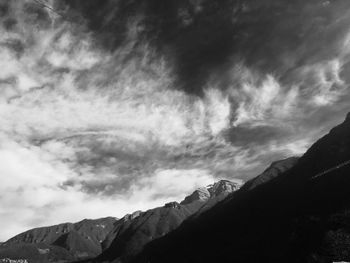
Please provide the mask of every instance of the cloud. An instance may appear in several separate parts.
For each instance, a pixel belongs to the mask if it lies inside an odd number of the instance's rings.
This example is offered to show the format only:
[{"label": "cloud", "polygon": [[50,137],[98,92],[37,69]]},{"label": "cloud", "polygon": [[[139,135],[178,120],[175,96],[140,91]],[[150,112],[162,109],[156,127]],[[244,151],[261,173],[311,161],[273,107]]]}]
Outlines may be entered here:
[{"label": "cloud", "polygon": [[[1,233],[0,238],[3,240],[18,232],[37,226],[64,222],[68,219],[74,221],[81,219],[83,210],[85,217],[95,218],[105,216],[115,216],[120,217],[127,213],[140,209],[145,210],[151,207],[162,205],[171,200],[179,200],[197,187],[213,182],[213,177],[204,171],[188,170],[160,170],[150,177],[144,177],[131,188],[127,195],[118,195],[108,198],[98,195],[93,197],[81,191],[80,187],[62,187],[67,180],[78,176],[65,164],[56,160],[52,150],[62,150],[62,146],[57,143],[41,148],[30,145],[26,147],[2,137],[1,144],[0,157],[3,163],[0,167],[2,182],[0,188],[1,216],[3,222],[9,225]],[[66,157],[72,154],[66,151]],[[156,196],[159,192],[164,196]]]},{"label": "cloud", "polygon": [[282,119],[288,118],[296,112],[299,93],[298,87],[293,87],[288,90],[282,87],[276,78],[271,75],[268,75],[262,80],[260,85],[257,83],[260,81],[253,76],[251,76],[252,80],[243,81],[241,89],[232,88],[232,95],[235,101],[237,101],[238,105],[236,112],[235,120],[233,123],[234,126],[238,126],[247,123],[256,126],[266,126],[270,125],[275,126],[280,124]]},{"label": "cloud", "polygon": [[24,14],[12,32],[2,28],[1,42],[6,43],[14,38],[25,46],[21,54],[15,53],[8,45],[1,48],[3,63],[7,64],[6,70],[1,72],[2,90],[6,96],[0,105],[1,139],[0,156],[3,161],[0,167],[0,172],[3,182],[1,186],[1,218],[7,224],[11,223],[11,227],[1,233],[1,239],[32,227],[62,222],[79,220],[83,217],[98,217],[110,215],[121,216],[134,210],[145,209],[160,205],[174,199],[181,199],[197,187],[212,183],[214,177],[211,172],[201,168],[191,167],[186,157],[180,157],[190,147],[195,148],[208,139],[217,136],[229,123],[230,107],[227,96],[208,87],[206,97],[202,99],[189,96],[183,92],[171,89],[172,82],[168,67],[161,59],[150,63],[149,50],[142,50],[143,54],[127,62],[122,62],[128,54],[128,44],[124,48],[124,52],[106,53],[93,47],[89,34],[74,35],[74,27],[65,23],[40,26],[34,30],[32,18],[26,16],[28,10],[18,2],[14,2],[11,13]]},{"label": "cloud", "polygon": [[191,193],[194,189],[211,184],[215,178],[207,171],[203,170],[189,169],[184,170],[170,169],[165,170],[159,170],[155,172],[155,174],[150,177],[145,177],[140,180],[138,184],[135,188],[134,192],[141,194],[142,197],[151,200],[157,199],[161,197],[169,201],[177,200],[178,201],[184,198],[184,193]]},{"label": "cloud", "polygon": [[[29,1],[10,1],[7,13],[0,19],[3,24],[10,19],[15,20],[11,26],[0,26],[0,65],[3,69],[0,73],[0,146],[0,175],[3,182],[0,186],[0,217],[9,227],[1,233],[1,240],[28,228],[68,221],[76,221],[85,217],[122,216],[135,210],[143,210],[175,200],[180,200],[197,187],[209,184],[218,179],[248,179],[262,171],[274,160],[302,154],[312,142],[341,120],[348,109],[349,94],[343,68],[348,62],[348,37],[337,46],[339,52],[330,58],[305,62],[289,70],[289,78],[277,71],[266,72],[232,55],[229,63],[219,70],[205,71],[200,97],[179,85],[177,68],[167,54],[163,54],[142,36],[143,15],[135,14],[127,20],[126,33],[115,49],[110,50],[100,46],[98,40],[103,37],[90,31],[87,24],[70,22],[46,8],[40,8]],[[195,16],[201,16],[208,3],[192,0]],[[186,18],[182,18],[187,27],[191,27]]]}]

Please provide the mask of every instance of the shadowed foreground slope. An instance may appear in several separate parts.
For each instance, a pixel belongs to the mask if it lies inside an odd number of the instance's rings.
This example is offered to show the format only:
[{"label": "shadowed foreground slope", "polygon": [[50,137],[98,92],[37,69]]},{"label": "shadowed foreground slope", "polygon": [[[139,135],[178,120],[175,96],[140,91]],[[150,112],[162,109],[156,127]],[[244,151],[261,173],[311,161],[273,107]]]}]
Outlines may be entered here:
[{"label": "shadowed foreground slope", "polygon": [[135,262],[243,262],[328,262],[346,260],[350,260],[350,189],[350,165],[344,166],[316,178],[312,178],[321,172],[337,166],[341,163],[350,159],[350,121],[349,114],[346,120],[313,145],[294,167],[277,178],[250,191],[239,191],[232,197],[203,214],[195,220],[186,222],[177,230],[166,236],[151,243],[138,258]]}]

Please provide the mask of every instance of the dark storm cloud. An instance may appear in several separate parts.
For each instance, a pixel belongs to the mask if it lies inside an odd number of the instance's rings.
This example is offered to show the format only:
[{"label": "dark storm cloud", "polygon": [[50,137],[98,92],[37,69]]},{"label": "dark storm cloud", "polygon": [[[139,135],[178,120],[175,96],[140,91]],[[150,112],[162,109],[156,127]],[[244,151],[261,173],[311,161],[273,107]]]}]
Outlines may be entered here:
[{"label": "dark storm cloud", "polygon": [[[312,0],[307,2],[299,0],[263,1],[249,0],[245,1],[231,0],[211,1],[170,0],[126,1],[115,0],[95,1],[76,0],[65,2],[70,6],[86,20],[90,29],[95,32],[98,41],[109,50],[116,50],[126,39],[130,21],[138,19],[136,29],[139,33],[136,44],[146,40],[151,42],[161,54],[165,55],[174,63],[179,83],[176,87],[181,87],[189,93],[202,94],[202,89],[211,77],[215,76],[224,77],[225,72],[230,69],[232,60],[243,60],[248,67],[256,69],[264,74],[273,72],[281,77],[285,82],[294,82],[298,77],[293,75],[293,71],[303,66],[332,58],[338,51],[338,44],[348,29],[349,19],[346,15],[350,4],[347,0],[333,1]],[[221,82],[222,88],[226,88],[230,83]]]},{"label": "dark storm cloud", "polygon": [[[115,0],[90,1],[72,0],[66,0],[61,2],[56,2],[57,8],[68,20],[76,22],[77,20],[86,24],[89,29],[94,33],[98,44],[105,49],[111,51],[115,51],[127,40],[130,24],[139,18],[139,16],[143,15],[143,8],[144,4],[143,1],[139,1],[129,0],[125,1]],[[136,30],[142,31],[143,26],[141,22],[136,25]]]},{"label": "dark storm cloud", "polygon": [[85,1],[78,0],[65,2],[75,9],[87,22],[88,26],[95,34],[98,42],[109,50],[116,50],[127,38],[128,28],[132,20],[139,20],[135,26],[139,36],[134,46],[144,41],[149,41],[159,52],[175,63],[175,70],[178,76],[179,85],[176,87],[182,86],[188,93],[202,94],[201,89],[206,82],[208,74],[228,61],[233,50],[234,30],[232,22],[232,14],[239,4],[226,0],[218,2],[212,1],[176,1],[172,0],[164,1],[155,0],[147,1]]}]

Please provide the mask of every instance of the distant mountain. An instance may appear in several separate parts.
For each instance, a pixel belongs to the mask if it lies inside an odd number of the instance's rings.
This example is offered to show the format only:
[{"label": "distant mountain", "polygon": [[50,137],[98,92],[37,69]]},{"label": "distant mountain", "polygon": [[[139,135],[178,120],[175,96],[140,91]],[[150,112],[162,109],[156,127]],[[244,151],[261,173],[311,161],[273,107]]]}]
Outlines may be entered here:
[{"label": "distant mountain", "polygon": [[350,114],[344,122],[318,141],[288,170],[264,184],[259,183],[265,180],[264,174],[249,183],[227,199],[192,220],[188,220],[173,232],[148,244],[144,250],[133,262],[143,263],[224,262],[288,262],[292,263],[311,262],[331,262],[350,261],[350,160]]},{"label": "distant mountain", "polygon": [[211,199],[215,199],[218,197],[225,196],[229,193],[233,192],[239,189],[240,188],[240,184],[231,182],[226,180],[222,180],[217,183],[210,185],[206,187],[200,188],[196,190],[190,195],[185,198],[180,204],[185,205],[190,204],[196,201],[203,201],[205,202]]},{"label": "distant mountain", "polygon": [[163,236],[175,229],[185,220],[196,213],[201,213],[223,199],[229,194],[239,189],[241,184],[232,182],[226,180],[222,180],[212,185],[198,189],[188,196],[180,203],[174,202],[168,203],[163,206],[143,212],[138,212],[132,215],[128,215],[116,223],[115,227],[107,237],[104,246],[108,248],[102,254],[96,258],[93,262],[109,262],[113,261],[120,262],[129,261],[132,257],[143,249],[144,245],[153,240]]},{"label": "distant mountain", "polygon": [[96,256],[102,252],[102,243],[103,241],[114,226],[116,219],[111,217],[94,220],[90,220],[86,219],[77,223],[66,223],[52,226],[33,229],[20,234],[10,239],[0,247],[0,258],[4,258],[12,256],[11,258],[29,258],[33,260],[47,262],[48,259],[53,260],[55,259],[68,260],[88,258]]},{"label": "distant mountain", "polygon": [[244,190],[251,190],[255,188],[260,185],[265,183],[285,172],[291,168],[296,164],[299,159],[298,157],[291,157],[286,159],[277,161],[272,163],[263,173],[256,177],[246,182],[242,188]]}]

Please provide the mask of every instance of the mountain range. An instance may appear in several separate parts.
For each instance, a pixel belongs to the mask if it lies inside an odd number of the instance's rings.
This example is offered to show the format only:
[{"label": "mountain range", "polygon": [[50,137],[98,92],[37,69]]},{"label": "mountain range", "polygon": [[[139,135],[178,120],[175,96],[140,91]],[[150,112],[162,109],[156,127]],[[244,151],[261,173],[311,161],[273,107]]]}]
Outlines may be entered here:
[{"label": "mountain range", "polygon": [[118,219],[111,217],[94,220],[90,220],[86,219],[77,223],[66,223],[52,226],[33,229],[20,234],[8,240],[0,246],[0,259],[10,258],[19,260],[26,259],[30,262],[55,262],[60,261],[67,262],[92,258],[98,256],[96,260],[114,259],[115,258],[128,259],[142,250],[144,245],[152,240],[163,236],[176,228],[186,219],[194,214],[198,215],[222,200],[229,194],[239,189],[241,184],[223,180],[208,186],[198,189],[184,199],[181,203],[175,202],[168,203],[163,206],[143,212],[139,211],[126,215],[122,218]]},{"label": "mountain range", "polygon": [[94,220],[84,220],[74,224],[72,223],[65,223],[48,227],[43,227],[30,230],[20,234],[10,239],[0,246],[0,258],[27,259],[31,259],[35,261],[44,262],[62,260],[71,261],[75,259],[98,256],[102,251],[101,243],[113,228],[115,223],[117,220],[112,217]]},{"label": "mountain range", "polygon": [[131,262],[136,263],[189,262],[328,262],[350,260],[350,192],[348,191],[350,166],[350,113],[345,121],[319,140],[300,158],[294,157],[275,162],[262,173],[242,186],[238,183],[222,180],[206,187],[199,188],[180,202],[172,202],[144,212],[138,211],[118,219],[112,217],[93,220],[84,220],[75,224],[69,223],[34,229],[20,234],[0,245],[0,258],[25,259],[29,262],[96,262]]}]

